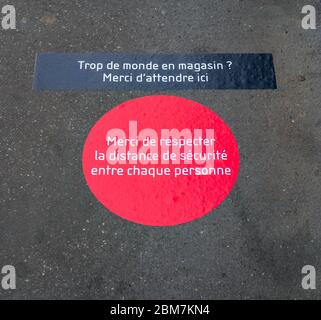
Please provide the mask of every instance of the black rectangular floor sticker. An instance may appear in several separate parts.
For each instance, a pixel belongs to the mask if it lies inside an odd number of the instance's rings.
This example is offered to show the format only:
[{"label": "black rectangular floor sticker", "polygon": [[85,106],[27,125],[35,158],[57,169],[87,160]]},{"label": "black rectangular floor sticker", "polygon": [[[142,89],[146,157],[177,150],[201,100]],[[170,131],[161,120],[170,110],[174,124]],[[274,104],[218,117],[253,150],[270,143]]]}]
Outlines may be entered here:
[{"label": "black rectangular floor sticker", "polygon": [[57,90],[61,91],[74,90],[172,90],[195,89],[277,89],[276,80],[272,54],[118,54],[88,53],[84,54],[72,53],[41,53],[37,55],[35,68],[34,85],[34,90]]}]

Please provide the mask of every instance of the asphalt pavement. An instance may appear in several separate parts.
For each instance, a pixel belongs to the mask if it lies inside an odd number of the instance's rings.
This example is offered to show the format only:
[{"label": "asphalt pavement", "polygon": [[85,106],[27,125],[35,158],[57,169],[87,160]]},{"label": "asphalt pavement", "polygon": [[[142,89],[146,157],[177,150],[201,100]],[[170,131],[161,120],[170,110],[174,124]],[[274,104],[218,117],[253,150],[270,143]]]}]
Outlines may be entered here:
[{"label": "asphalt pavement", "polygon": [[[0,265],[13,264],[17,271],[17,290],[0,290],[0,299],[298,299],[321,298],[320,289],[306,291],[301,288],[301,268],[309,263],[321,276],[321,114],[320,107],[321,77],[321,29],[306,31],[301,28],[301,8],[308,1],[272,0],[201,0],[179,0],[173,1],[139,0],[31,1],[13,0],[17,13],[17,30],[0,31]],[[241,164],[238,180],[229,197],[216,210],[204,217],[188,224],[165,228],[149,227],[128,222],[111,213],[96,200],[87,186],[82,173],[81,158],[83,145],[90,129],[104,113],[120,103],[135,97],[159,93],[176,95],[197,101],[211,108],[230,126],[239,144]],[[273,53],[278,90],[207,90],[161,91],[36,92],[32,90],[35,55],[40,52],[198,53]],[[321,10],[318,1],[314,1],[319,14]]]}]

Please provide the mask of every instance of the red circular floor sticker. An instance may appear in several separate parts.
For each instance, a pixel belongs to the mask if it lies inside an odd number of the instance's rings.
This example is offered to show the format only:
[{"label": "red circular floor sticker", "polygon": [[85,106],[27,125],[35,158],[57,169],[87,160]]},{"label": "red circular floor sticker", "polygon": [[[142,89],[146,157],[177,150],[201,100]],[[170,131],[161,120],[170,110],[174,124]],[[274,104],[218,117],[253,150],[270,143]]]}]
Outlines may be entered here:
[{"label": "red circular floor sticker", "polygon": [[90,190],[103,205],[112,212],[129,221],[152,226],[170,226],[189,222],[205,215],[219,205],[228,195],[236,180],[239,168],[239,155],[236,140],[227,125],[210,109],[196,102],[183,98],[172,96],[148,96],[125,102],[109,111],[94,125],[87,138],[83,152],[83,171]]}]

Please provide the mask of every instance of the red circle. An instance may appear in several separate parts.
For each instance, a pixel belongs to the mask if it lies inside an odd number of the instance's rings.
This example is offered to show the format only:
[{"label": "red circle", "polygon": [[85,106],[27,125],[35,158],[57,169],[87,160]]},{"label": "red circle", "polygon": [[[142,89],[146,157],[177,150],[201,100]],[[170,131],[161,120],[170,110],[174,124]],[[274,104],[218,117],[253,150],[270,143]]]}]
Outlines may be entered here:
[{"label": "red circle", "polygon": [[[84,176],[91,191],[102,204],[112,212],[127,220],[141,224],[153,226],[170,226],[189,222],[203,216],[219,205],[229,194],[237,178],[239,167],[239,155],[236,141],[231,131],[221,118],[208,108],[194,101],[179,97],[171,96],[147,96],[128,101],[121,104],[106,113],[92,128],[85,142],[82,159]],[[108,147],[106,138],[112,139],[112,129],[122,130],[126,136],[134,132],[129,130],[129,122],[134,125],[137,121],[137,138],[142,129],[150,129],[158,135],[157,143],[159,160],[165,158],[165,152],[161,152],[161,142],[163,147],[167,143],[174,143],[174,139],[170,140],[160,140],[164,131],[177,129],[182,142],[187,144],[189,136],[180,135],[183,129],[189,129],[195,138],[202,131],[202,139],[206,138],[205,132],[214,132],[215,143],[212,139],[212,145],[207,150],[203,139],[201,152],[211,150],[226,154],[225,159],[219,158],[213,162],[216,169],[221,168],[221,174],[211,172],[207,175],[198,175],[202,169],[207,174],[205,166],[198,164],[193,160],[191,164],[182,161],[178,164],[173,163],[143,164],[139,163],[111,164],[96,156],[105,154],[109,146],[113,145],[110,139]],[[170,170],[170,175],[155,176],[147,175],[130,175],[136,166],[138,174],[149,169],[152,174],[157,170]],[[188,147],[179,149],[178,157],[185,155],[191,150],[196,150],[197,146]],[[111,175],[111,169],[121,169],[124,175]],[[142,143],[142,139],[137,149],[138,154]],[[103,170],[109,166],[109,173]],[[189,175],[182,175],[184,171]],[[168,148],[170,152],[175,149]]]}]

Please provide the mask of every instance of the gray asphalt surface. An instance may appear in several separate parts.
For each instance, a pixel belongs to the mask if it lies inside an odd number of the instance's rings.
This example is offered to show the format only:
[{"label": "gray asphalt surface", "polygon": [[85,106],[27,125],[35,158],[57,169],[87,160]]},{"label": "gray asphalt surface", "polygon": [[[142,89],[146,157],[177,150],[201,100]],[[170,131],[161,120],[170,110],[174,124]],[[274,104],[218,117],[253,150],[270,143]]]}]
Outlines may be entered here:
[{"label": "gray asphalt surface", "polygon": [[[0,211],[0,265],[13,264],[17,270],[17,289],[13,291],[0,290],[1,299],[215,299],[315,299],[321,297],[321,290],[306,291],[301,288],[301,268],[312,263],[321,276],[321,114],[320,107],[321,77],[320,69],[321,27],[314,31],[304,31],[301,27],[301,7],[309,2],[321,12],[317,1],[285,0],[164,1],[148,0],[29,1],[13,0],[17,13],[18,31],[0,31]],[[126,100],[154,92],[75,92],[39,93],[31,90],[35,57],[37,52],[91,52],[224,53],[271,52],[274,56],[278,86],[276,91],[179,91],[163,92],[192,99],[210,107],[228,123],[238,141],[241,155],[241,168],[237,184],[227,200],[210,215],[188,224],[169,228],[154,228],[130,223],[107,211],[91,194],[82,175],[81,158],[83,144],[92,125],[109,109]]]}]

